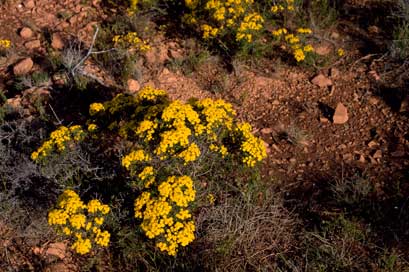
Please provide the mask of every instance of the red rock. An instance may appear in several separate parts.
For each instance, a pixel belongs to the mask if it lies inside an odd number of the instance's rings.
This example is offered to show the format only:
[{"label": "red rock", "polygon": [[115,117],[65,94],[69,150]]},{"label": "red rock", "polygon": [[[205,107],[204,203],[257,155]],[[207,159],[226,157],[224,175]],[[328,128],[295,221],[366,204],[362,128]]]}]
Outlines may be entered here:
[{"label": "red rock", "polygon": [[136,80],[132,79],[128,79],[127,83],[127,87],[129,91],[129,92],[134,93],[135,93],[140,90],[141,87],[139,82]]},{"label": "red rock", "polygon": [[269,134],[273,132],[273,129],[271,128],[263,128],[262,130],[261,128],[261,133],[264,134]]},{"label": "red rock", "polygon": [[38,48],[42,47],[41,46],[41,44],[40,40],[35,40],[27,42],[24,45],[27,49],[32,50]]},{"label": "red rock", "polygon": [[23,27],[20,31],[20,33],[19,33],[22,38],[24,39],[28,39],[32,37],[33,36],[33,32],[30,28],[26,27]]},{"label": "red rock", "polygon": [[13,70],[14,75],[22,75],[26,74],[30,72],[34,64],[31,58],[26,58],[16,63],[18,64],[14,65]]},{"label": "red rock", "polygon": [[52,39],[51,44],[52,48],[58,50],[63,49],[64,45],[64,43],[61,37],[58,33],[55,33],[52,35]]},{"label": "red rock", "polygon": [[67,249],[66,244],[61,242],[56,242],[58,243],[53,243],[49,245],[45,252],[46,255],[49,255],[54,256],[60,259],[64,259],[66,255],[66,251]]},{"label": "red rock", "polygon": [[337,108],[336,106],[335,112],[333,118],[333,123],[336,124],[343,124],[347,122],[349,118],[348,115],[348,111],[346,107],[341,103],[338,103]]},{"label": "red rock", "polygon": [[314,46],[314,52],[319,55],[324,56],[330,54],[332,50],[332,45],[329,43],[324,43]]},{"label": "red rock", "polygon": [[320,74],[316,76],[310,81],[314,84],[322,88],[325,87],[331,86],[333,84],[331,79],[328,78],[322,74]]},{"label": "red rock", "polygon": [[26,0],[26,2],[25,0],[23,4],[24,6],[25,7],[31,9],[35,7],[35,3],[34,0]]}]

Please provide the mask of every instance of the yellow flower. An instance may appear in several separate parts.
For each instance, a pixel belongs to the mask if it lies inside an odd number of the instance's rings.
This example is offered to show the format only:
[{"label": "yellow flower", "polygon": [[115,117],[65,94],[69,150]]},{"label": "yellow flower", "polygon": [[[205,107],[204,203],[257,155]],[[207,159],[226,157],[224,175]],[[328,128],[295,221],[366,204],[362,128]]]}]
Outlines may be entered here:
[{"label": "yellow flower", "polygon": [[303,34],[311,34],[312,32],[312,30],[308,28],[298,28],[297,31],[298,33]]},{"label": "yellow flower", "polygon": [[105,109],[103,104],[101,103],[93,103],[90,105],[89,112],[91,116],[92,116],[98,113],[99,112],[104,111]]},{"label": "yellow flower", "polygon": [[84,227],[85,229],[86,221],[86,216],[83,214],[74,214],[76,215],[72,215],[69,219],[70,223],[72,227],[78,230]]},{"label": "yellow flower", "polygon": [[142,150],[135,150],[137,151],[133,151],[127,155],[122,159],[122,166],[129,170],[132,164],[133,164],[136,162],[141,162],[150,161],[151,159],[151,157],[146,153]]},{"label": "yellow flower", "polygon": [[136,104],[137,103],[141,103],[143,101],[147,101],[152,102],[156,101],[157,98],[160,97],[166,96],[166,92],[162,90],[153,88],[154,87],[149,86],[145,86],[142,90],[139,91],[135,99]]},{"label": "yellow flower", "polygon": [[95,243],[98,245],[105,247],[107,247],[109,243],[110,237],[110,233],[107,231],[98,231],[95,238]]},{"label": "yellow flower", "polygon": [[236,131],[240,134],[243,139],[241,143],[241,148],[240,148],[244,155],[243,158],[243,163],[250,167],[254,167],[256,163],[262,160],[267,157],[266,148],[265,150],[264,142],[260,139],[254,136],[251,132],[252,128],[249,123],[243,123],[237,125]]},{"label": "yellow flower", "polygon": [[88,130],[89,132],[93,132],[97,129],[97,125],[95,124],[89,124],[88,126]]},{"label": "yellow flower", "polygon": [[186,165],[187,163],[195,161],[200,155],[201,151],[197,145],[198,144],[192,143],[189,147],[177,155],[184,160],[184,164]]},{"label": "yellow flower", "polygon": [[102,217],[98,217],[94,219],[95,223],[98,225],[102,225],[104,221],[104,218]]},{"label": "yellow flower", "polygon": [[61,126],[56,130],[51,133],[49,139],[43,143],[44,144],[31,154],[31,158],[35,161],[46,158],[48,156],[54,151],[62,152],[66,150],[68,143],[75,142],[79,142],[85,138],[85,133],[80,126],[76,125],[69,127]]},{"label": "yellow flower", "polygon": [[82,255],[89,253],[91,249],[91,243],[90,239],[84,239],[80,237],[77,238],[77,239],[71,247],[74,250],[78,253]]},{"label": "yellow flower", "polygon": [[[76,237],[76,239],[71,248],[80,254],[84,254],[89,253],[94,243],[101,246],[106,246],[109,241],[109,234],[107,231],[101,232],[101,230],[93,225],[92,218],[87,218],[89,215],[98,213],[103,215],[109,213],[109,207],[103,204],[98,200],[94,199],[89,201],[87,205],[84,205],[77,193],[72,190],[65,190],[58,199],[57,208],[50,211],[48,215],[48,221],[49,225],[56,225],[57,230],[68,236]],[[104,221],[104,217],[100,216],[93,219],[96,225],[102,225]]]},{"label": "yellow flower", "polygon": [[308,45],[304,46],[304,50],[303,48],[304,52],[313,52],[314,51],[314,47],[313,49],[312,45]]},{"label": "yellow flower", "polygon": [[2,47],[6,49],[10,47],[11,45],[11,41],[6,39],[0,39],[0,48]]},{"label": "yellow flower", "polygon": [[207,197],[208,200],[211,205],[213,205],[215,202],[215,196],[212,194],[208,194]]},{"label": "yellow flower", "polygon": [[344,49],[340,48],[337,50],[337,55],[340,57],[344,56],[345,52]]},{"label": "yellow flower", "polygon": [[297,49],[293,52],[294,58],[295,58],[297,62],[303,61],[305,58],[305,57],[304,53],[302,49]]}]

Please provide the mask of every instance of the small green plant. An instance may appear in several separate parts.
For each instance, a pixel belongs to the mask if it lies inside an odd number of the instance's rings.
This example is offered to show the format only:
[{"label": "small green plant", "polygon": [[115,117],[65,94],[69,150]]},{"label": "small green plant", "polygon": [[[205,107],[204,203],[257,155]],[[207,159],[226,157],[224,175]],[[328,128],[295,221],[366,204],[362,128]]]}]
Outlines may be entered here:
[{"label": "small green plant", "polygon": [[336,2],[332,2],[328,0],[315,0],[310,2],[310,6],[307,11],[309,12],[308,16],[312,26],[316,29],[327,29],[333,27],[336,23],[338,15],[335,5]]},{"label": "small green plant", "polygon": [[392,43],[390,49],[393,57],[395,57],[399,59],[406,59],[409,55],[409,21],[402,21],[395,29],[393,33],[393,38]]}]

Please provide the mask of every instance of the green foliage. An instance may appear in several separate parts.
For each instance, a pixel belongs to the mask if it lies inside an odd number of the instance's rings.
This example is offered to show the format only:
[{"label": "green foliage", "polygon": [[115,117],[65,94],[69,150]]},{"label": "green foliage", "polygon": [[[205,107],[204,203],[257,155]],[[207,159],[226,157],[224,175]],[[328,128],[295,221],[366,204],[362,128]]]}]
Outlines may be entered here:
[{"label": "green foliage", "polygon": [[403,60],[409,57],[409,21],[402,21],[395,29],[393,33],[393,38],[390,50],[391,50],[392,55],[397,58]]}]

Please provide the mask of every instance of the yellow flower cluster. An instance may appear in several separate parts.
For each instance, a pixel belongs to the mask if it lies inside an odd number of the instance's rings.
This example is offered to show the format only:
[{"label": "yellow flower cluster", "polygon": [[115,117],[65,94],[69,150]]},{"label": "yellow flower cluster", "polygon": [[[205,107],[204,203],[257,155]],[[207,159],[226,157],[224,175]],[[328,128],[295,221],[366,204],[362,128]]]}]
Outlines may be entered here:
[{"label": "yellow flower cluster", "polygon": [[92,103],[89,108],[89,112],[91,116],[95,115],[99,112],[104,111],[105,109],[104,105],[101,103]]},{"label": "yellow flower cluster", "polygon": [[147,166],[138,174],[138,178],[144,183],[144,188],[148,188],[154,183],[155,179],[155,174],[154,170],[152,166]]},{"label": "yellow flower cluster", "polygon": [[280,4],[276,5],[273,5],[271,8],[271,12],[275,14],[282,12],[286,10],[291,12],[295,10],[294,1],[295,0],[287,0],[284,2],[284,6]]},{"label": "yellow flower cluster", "polygon": [[85,205],[78,195],[78,194],[71,190],[65,190],[58,199],[56,208],[51,210],[48,215],[48,224],[55,227],[59,231],[65,235],[74,237],[75,240],[71,247],[75,251],[80,254],[85,254],[89,253],[92,247],[92,242],[96,245],[104,247],[108,246],[110,238],[110,235],[108,231],[102,231],[100,228],[104,221],[104,216],[108,214],[110,210],[110,208],[96,199],[91,200]]},{"label": "yellow flower cluster", "polygon": [[184,104],[180,101],[179,100],[175,100],[167,106],[164,110],[162,114],[162,120],[169,123],[174,127],[185,125],[186,120],[187,121],[192,125],[196,125],[200,123],[200,121],[198,113],[194,110],[192,106],[188,104]]},{"label": "yellow flower cluster", "polygon": [[7,39],[0,39],[0,48],[4,48],[6,49],[10,47],[11,45],[11,41]]},{"label": "yellow flower cluster", "polygon": [[344,56],[345,52],[344,49],[340,48],[337,50],[337,55],[340,57]]},{"label": "yellow flower cluster", "polygon": [[236,130],[239,134],[241,138],[241,145],[240,149],[244,154],[243,161],[247,166],[252,167],[258,162],[262,161],[263,159],[267,157],[266,149],[262,140],[256,137],[252,133],[252,126],[248,123],[241,123],[243,124],[238,124]]},{"label": "yellow flower cluster", "polygon": [[273,36],[277,37],[281,37],[280,36],[288,33],[287,29],[285,28],[278,28],[280,29],[274,30],[272,32]]},{"label": "yellow flower cluster", "polygon": [[199,5],[199,1],[189,0],[185,0],[185,5],[191,10],[191,14],[185,15],[185,21],[190,24],[195,24],[199,21],[204,22],[199,26],[201,27],[203,40],[225,35],[230,32],[235,33],[236,39],[239,42],[244,41],[249,43],[252,42],[254,33],[261,30],[264,21],[260,14],[252,11],[253,0],[208,0],[204,2],[204,5]]},{"label": "yellow flower cluster", "polygon": [[200,156],[201,152],[199,148],[196,143],[192,143],[189,147],[178,154],[178,157],[182,158],[184,161],[185,166],[187,163],[195,161],[199,156]]},{"label": "yellow flower cluster", "polygon": [[194,222],[190,220],[191,216],[190,212],[186,209],[195,199],[196,192],[193,186],[193,182],[191,178],[187,176],[176,177],[171,175],[157,187],[158,192],[158,196],[154,196],[149,192],[143,192],[135,201],[135,217],[142,220],[141,228],[150,239],[157,239],[156,246],[162,251],[164,251],[173,256],[176,255],[179,246],[186,246],[195,239],[194,235],[195,227]]},{"label": "yellow flower cluster", "polygon": [[[309,53],[314,51],[312,45],[303,45],[302,40],[301,42],[300,37],[292,33],[288,33],[288,30],[285,28],[279,28],[279,29],[272,31],[272,35],[276,38],[280,40],[283,36],[284,37],[284,41],[289,45],[292,51],[292,53],[297,62],[300,62],[306,59],[306,53]],[[301,35],[310,34],[312,33],[312,30],[308,28],[298,28],[297,33]]]},{"label": "yellow flower cluster", "polygon": [[121,46],[119,47],[125,48],[129,47],[133,49],[135,49],[141,52],[145,52],[151,49],[151,47],[148,43],[148,42],[141,39],[136,32],[130,32],[125,35],[115,35],[112,39],[113,42],[115,47]]},{"label": "yellow flower cluster", "polygon": [[227,130],[231,130],[233,126],[233,119],[236,113],[231,104],[226,102],[222,99],[214,100],[207,98],[194,103],[196,107],[200,113],[202,119],[204,120],[203,125],[196,125],[195,130],[197,134],[201,134],[203,129],[204,129],[209,138],[213,140],[217,140],[217,135],[221,128],[226,128]]},{"label": "yellow flower cluster", "polygon": [[199,114],[195,111],[191,105],[182,103],[181,101],[175,100],[164,109],[162,113],[161,118],[164,122],[165,131],[161,135],[161,140],[154,152],[155,154],[160,156],[162,160],[168,156],[166,155],[173,155],[176,150],[182,148],[188,148],[179,154],[180,158],[184,159],[186,163],[193,161],[200,155],[200,151],[198,147],[194,145],[189,145],[189,139],[192,133],[191,127],[200,128],[200,123]]},{"label": "yellow flower cluster", "polygon": [[228,152],[227,148],[223,145],[218,146],[214,144],[211,144],[209,147],[210,150],[216,152],[217,152],[224,158],[228,153]]},{"label": "yellow flower cluster", "polygon": [[308,28],[298,28],[297,31],[297,33],[304,34],[312,34],[312,30]]},{"label": "yellow flower cluster", "polygon": [[144,139],[147,142],[151,141],[153,139],[153,135],[158,126],[158,124],[152,121],[148,120],[145,120],[141,122],[135,132],[139,137]]},{"label": "yellow flower cluster", "polygon": [[262,24],[265,20],[257,13],[253,12],[245,16],[239,27],[237,31],[236,38],[237,41],[241,41],[244,40],[251,44],[252,41],[253,33],[262,29]]},{"label": "yellow flower cluster", "polygon": [[[195,100],[185,103],[178,101],[170,101],[165,91],[146,86],[135,96],[118,96],[111,101],[104,103],[106,116],[96,115],[92,122],[99,125],[98,132],[102,133],[104,129],[104,122],[99,123],[98,118],[110,118],[114,125],[108,125],[108,134],[117,129],[119,134],[124,130],[132,131],[136,135],[126,134],[128,140],[135,140],[135,149],[122,158],[121,165],[130,172],[133,182],[142,192],[135,200],[135,217],[142,220],[141,228],[149,239],[155,239],[156,245],[159,249],[171,255],[175,255],[179,247],[188,245],[194,238],[195,227],[190,206],[194,202],[196,193],[191,178],[187,176],[173,177],[176,169],[181,173],[187,170],[192,163],[200,163],[200,157],[212,153],[216,153],[224,158],[229,154],[233,158],[239,157],[247,166],[253,166],[266,156],[263,142],[251,134],[251,128],[244,125],[238,125],[234,118],[236,113],[232,105],[220,99],[216,100],[209,99]],[[131,114],[117,114],[123,111]],[[120,123],[121,127],[116,126]]]},{"label": "yellow flower cluster", "polygon": [[130,11],[134,11],[138,9],[137,8],[138,0],[129,0],[130,4],[129,9]]},{"label": "yellow flower cluster", "polygon": [[165,96],[167,95],[165,91],[164,90],[156,89],[150,86],[146,86],[141,90],[139,91],[135,99],[135,102],[138,104],[144,101],[154,102],[156,101],[158,97]]},{"label": "yellow flower cluster", "polygon": [[85,133],[82,128],[78,124],[70,127],[61,126],[50,134],[50,138],[46,141],[35,151],[31,155],[31,160],[38,161],[43,159],[50,155],[54,151],[62,152],[65,151],[69,143],[74,142],[78,142],[84,139]]},{"label": "yellow flower cluster", "polygon": [[189,138],[192,134],[191,129],[184,125],[181,125],[175,128],[165,131],[161,134],[161,140],[159,144],[155,150],[155,154],[160,156],[161,159],[165,159],[168,152],[170,156],[175,153],[175,148],[186,148],[189,144]]},{"label": "yellow flower cluster", "polygon": [[147,162],[151,160],[151,156],[142,150],[135,150],[130,153],[123,158],[122,159],[122,166],[129,170],[132,165],[137,162]]},{"label": "yellow flower cluster", "polygon": [[89,124],[87,129],[88,129],[89,132],[93,132],[97,130],[97,125],[95,124],[91,124],[93,123]]},{"label": "yellow flower cluster", "polygon": [[[308,28],[301,28],[296,29],[295,34],[291,33],[285,28],[279,28],[272,31],[272,35],[277,39],[280,40],[284,37],[284,40],[289,46],[291,48],[292,54],[297,62],[304,61],[306,57],[309,53],[315,51],[311,45],[307,45],[302,41],[303,35],[307,35],[312,34],[312,30]],[[286,11],[295,11],[294,0],[286,0],[284,5],[273,5],[271,8],[271,12],[277,15]]]}]

